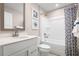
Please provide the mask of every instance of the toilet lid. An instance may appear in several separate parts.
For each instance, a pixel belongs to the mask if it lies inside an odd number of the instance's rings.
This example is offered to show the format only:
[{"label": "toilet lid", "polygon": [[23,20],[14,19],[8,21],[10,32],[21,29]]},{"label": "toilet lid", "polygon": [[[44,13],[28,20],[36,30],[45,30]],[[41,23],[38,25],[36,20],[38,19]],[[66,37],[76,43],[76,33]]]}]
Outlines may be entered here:
[{"label": "toilet lid", "polygon": [[50,49],[50,46],[45,44],[40,44],[39,47],[41,48]]}]

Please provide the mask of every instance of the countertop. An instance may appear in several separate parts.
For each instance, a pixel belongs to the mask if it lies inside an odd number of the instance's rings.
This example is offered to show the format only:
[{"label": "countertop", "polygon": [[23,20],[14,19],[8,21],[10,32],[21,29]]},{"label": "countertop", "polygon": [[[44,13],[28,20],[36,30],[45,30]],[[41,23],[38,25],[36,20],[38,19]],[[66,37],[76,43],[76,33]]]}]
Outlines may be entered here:
[{"label": "countertop", "polygon": [[24,40],[28,40],[33,38],[37,38],[39,37],[35,36],[31,35],[33,36],[27,35],[20,37],[0,37],[0,46],[9,44],[22,41]]}]

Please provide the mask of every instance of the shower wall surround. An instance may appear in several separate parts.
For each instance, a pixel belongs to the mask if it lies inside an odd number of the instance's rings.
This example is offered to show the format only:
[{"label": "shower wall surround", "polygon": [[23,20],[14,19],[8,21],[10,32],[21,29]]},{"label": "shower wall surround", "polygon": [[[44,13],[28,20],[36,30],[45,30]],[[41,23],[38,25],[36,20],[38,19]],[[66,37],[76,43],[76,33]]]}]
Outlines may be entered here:
[{"label": "shower wall surround", "polygon": [[67,56],[77,56],[78,55],[77,50],[77,40],[75,36],[74,38],[74,34],[73,36],[72,32],[74,25],[74,23],[76,19],[76,17],[78,5],[73,4],[69,6],[64,9],[65,15],[65,40],[66,44],[65,48],[65,52]]},{"label": "shower wall surround", "polygon": [[[48,22],[50,27],[49,27],[48,31],[49,37],[48,38],[48,42],[51,42],[49,43],[60,45],[65,46],[65,32],[64,28],[65,30],[65,25],[64,12],[64,8],[60,8],[62,9],[58,9],[54,11],[52,11],[52,12],[48,14]],[[61,34],[60,35],[60,33],[61,33]]]},{"label": "shower wall surround", "polygon": [[[49,13],[48,16],[41,15],[40,17],[40,21],[41,25],[40,23],[41,29],[40,28],[41,32],[40,30],[41,35],[41,39],[43,42],[44,43],[45,43],[51,46],[51,53],[55,53],[54,54],[63,56],[64,54],[65,56],[65,32],[64,28],[65,30],[65,25],[64,12],[64,8],[62,8],[57,10],[56,10]],[[49,38],[44,38],[44,35],[42,34],[47,33],[48,37]],[[61,33],[61,34],[60,35],[60,33]],[[60,53],[61,53],[62,54],[60,54]]]}]

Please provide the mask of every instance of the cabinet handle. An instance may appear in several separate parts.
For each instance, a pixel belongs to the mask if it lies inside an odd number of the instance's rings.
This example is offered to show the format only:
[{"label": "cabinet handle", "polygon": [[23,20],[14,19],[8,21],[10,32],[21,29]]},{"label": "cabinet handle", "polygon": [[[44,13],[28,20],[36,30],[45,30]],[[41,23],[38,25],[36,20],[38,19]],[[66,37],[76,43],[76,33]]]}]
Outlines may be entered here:
[{"label": "cabinet handle", "polygon": [[27,56],[29,56],[29,51],[27,49]]}]

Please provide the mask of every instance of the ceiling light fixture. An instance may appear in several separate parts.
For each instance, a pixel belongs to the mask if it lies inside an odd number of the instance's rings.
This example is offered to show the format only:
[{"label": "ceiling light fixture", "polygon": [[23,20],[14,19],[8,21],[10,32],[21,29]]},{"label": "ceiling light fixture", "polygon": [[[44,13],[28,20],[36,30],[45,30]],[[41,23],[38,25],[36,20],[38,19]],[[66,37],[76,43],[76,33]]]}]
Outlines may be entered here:
[{"label": "ceiling light fixture", "polygon": [[60,4],[56,4],[56,7],[60,6],[58,5]]}]

